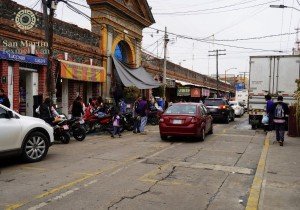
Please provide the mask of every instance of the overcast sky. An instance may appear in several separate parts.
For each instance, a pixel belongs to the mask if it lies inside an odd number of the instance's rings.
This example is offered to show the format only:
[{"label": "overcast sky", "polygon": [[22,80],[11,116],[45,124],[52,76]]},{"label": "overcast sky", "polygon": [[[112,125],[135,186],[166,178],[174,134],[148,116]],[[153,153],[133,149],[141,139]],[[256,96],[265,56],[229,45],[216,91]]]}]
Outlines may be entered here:
[{"label": "overcast sky", "polygon": [[[287,8],[283,9],[269,8],[270,4],[282,4],[300,9],[300,6],[296,0],[183,0],[148,0],[156,21],[152,28],[163,30],[167,25],[168,31],[178,35],[169,35],[170,41],[168,48],[168,59],[175,63],[194,70],[203,74],[213,74],[216,72],[215,61],[215,57],[208,57],[208,50],[222,49],[226,49],[226,55],[220,57],[219,64],[219,72],[223,74],[226,69],[235,68],[227,72],[228,74],[233,73],[238,74],[244,71],[248,71],[249,55],[268,55],[279,54],[273,51],[284,51],[280,54],[292,54],[292,47],[295,47],[296,34],[287,35],[261,39],[254,39],[239,41],[219,41],[222,40],[227,40],[260,37],[285,33],[294,33],[299,24],[300,16],[300,12],[294,9]],[[144,36],[142,45],[144,49],[158,56],[163,56],[163,41],[162,43],[163,32],[158,32],[149,28],[144,30]],[[60,3],[56,12],[56,17],[65,21],[70,22],[85,28],[90,29],[90,22],[83,17],[73,12],[62,3]],[[14,0],[19,3],[28,6],[37,10],[41,10],[41,5],[39,0]],[[90,9],[77,5],[76,7],[90,16]],[[87,5],[85,0],[71,0],[74,2]],[[196,40],[184,39],[179,36],[182,35],[196,39]],[[236,47],[223,46],[218,44],[230,45]],[[197,40],[210,37],[211,38],[198,41]]]}]

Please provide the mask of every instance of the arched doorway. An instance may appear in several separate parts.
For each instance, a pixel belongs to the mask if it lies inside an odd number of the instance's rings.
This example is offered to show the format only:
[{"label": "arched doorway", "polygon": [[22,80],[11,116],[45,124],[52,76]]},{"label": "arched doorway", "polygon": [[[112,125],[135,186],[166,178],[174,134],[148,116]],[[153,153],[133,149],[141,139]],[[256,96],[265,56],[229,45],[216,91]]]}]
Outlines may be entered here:
[{"label": "arched doorway", "polygon": [[[134,54],[133,48],[129,45],[127,41],[123,40],[121,40],[115,45],[114,56],[116,58],[123,63],[130,67],[135,67]],[[113,71],[112,78],[113,76],[112,85],[112,91],[115,102],[117,103],[121,100],[120,99],[124,98],[123,89],[124,91],[124,86],[115,68],[116,67],[113,67]]]},{"label": "arched doorway", "polygon": [[126,64],[130,66],[131,66],[135,63],[134,62],[132,54],[133,53],[131,48],[129,44],[125,41],[122,40],[117,44],[115,48],[114,55],[117,59]]}]

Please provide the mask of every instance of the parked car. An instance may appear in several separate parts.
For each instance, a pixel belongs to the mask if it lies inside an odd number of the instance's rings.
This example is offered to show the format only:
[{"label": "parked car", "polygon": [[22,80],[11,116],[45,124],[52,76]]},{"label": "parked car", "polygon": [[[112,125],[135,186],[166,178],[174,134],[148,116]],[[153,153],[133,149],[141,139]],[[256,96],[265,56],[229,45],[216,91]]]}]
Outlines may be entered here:
[{"label": "parked car", "polygon": [[243,116],[243,115],[245,111],[244,106],[241,102],[235,101],[229,101],[229,105],[234,109],[235,116],[239,116],[239,117]]},{"label": "parked car", "polygon": [[209,99],[205,99],[204,103],[206,106],[209,112],[215,121],[216,120],[221,120],[227,124],[231,121],[234,121],[235,117],[234,111],[232,107],[231,107],[226,99],[220,98],[207,98]]},{"label": "parked car", "polygon": [[15,155],[21,155],[24,160],[28,162],[36,162],[42,160],[47,154],[49,148],[52,144],[54,140],[53,133],[53,128],[43,120],[36,118],[24,116],[18,114],[10,109],[0,105],[0,156]]},{"label": "parked car", "polygon": [[168,107],[166,111],[162,114],[160,119],[159,124],[160,135],[162,140],[166,140],[170,136],[178,136],[195,137],[202,141],[205,139],[206,134],[213,134],[213,120],[206,108],[203,104],[197,103],[176,103],[169,107]]}]

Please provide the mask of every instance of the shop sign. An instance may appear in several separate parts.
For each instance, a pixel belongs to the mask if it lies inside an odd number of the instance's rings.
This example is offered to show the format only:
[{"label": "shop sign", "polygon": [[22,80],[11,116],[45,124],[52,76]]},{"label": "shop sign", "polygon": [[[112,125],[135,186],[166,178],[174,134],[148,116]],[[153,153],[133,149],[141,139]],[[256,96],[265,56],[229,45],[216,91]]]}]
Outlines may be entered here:
[{"label": "shop sign", "polygon": [[167,87],[171,88],[175,88],[175,83],[176,85],[175,80],[171,79],[166,79],[167,85]]},{"label": "shop sign", "polygon": [[194,98],[201,97],[201,93],[199,88],[192,88],[191,91],[191,97],[196,97]]},{"label": "shop sign", "polygon": [[202,91],[202,96],[210,96],[210,90],[203,88]]},{"label": "shop sign", "polygon": [[26,55],[15,54],[2,51],[0,51],[0,59],[9,60],[20,62],[33,64],[42,65],[47,65],[47,59],[45,58],[38,57],[34,56]]},{"label": "shop sign", "polygon": [[177,96],[190,96],[190,91],[191,93],[190,88],[191,87],[178,87],[177,90]]},{"label": "shop sign", "polygon": [[104,68],[102,67],[95,66],[83,64],[67,61],[59,60],[61,64],[61,77],[67,79],[72,79],[81,81],[98,82],[104,82],[106,81],[106,77]]}]

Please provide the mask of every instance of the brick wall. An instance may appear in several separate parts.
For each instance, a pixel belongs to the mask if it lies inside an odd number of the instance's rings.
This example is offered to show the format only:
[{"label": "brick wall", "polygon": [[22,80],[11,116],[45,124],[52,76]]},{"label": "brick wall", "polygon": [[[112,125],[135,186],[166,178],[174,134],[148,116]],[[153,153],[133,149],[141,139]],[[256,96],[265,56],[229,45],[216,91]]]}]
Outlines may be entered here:
[{"label": "brick wall", "polygon": [[19,110],[20,96],[19,83],[20,73],[19,68],[19,64],[18,62],[14,62],[13,65],[13,85],[14,83],[13,90],[13,110],[14,110],[18,112]]},{"label": "brick wall", "polygon": [[84,86],[84,82],[72,80],[69,80],[68,83],[68,90],[69,94],[68,101],[69,106],[71,106],[78,95],[82,97],[83,96]]},{"label": "brick wall", "polygon": [[[8,76],[8,61],[2,60],[0,62],[0,78],[1,80],[3,76],[9,77]],[[0,81],[0,88],[4,89],[6,95],[7,95],[8,89],[8,85],[6,84],[2,84],[2,81]]]},{"label": "brick wall", "polygon": [[47,84],[47,66],[41,66],[38,72],[39,80],[38,89],[38,93],[39,95],[43,95],[43,99],[44,98],[48,97]]}]

